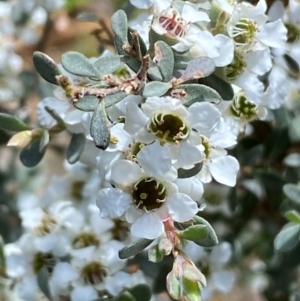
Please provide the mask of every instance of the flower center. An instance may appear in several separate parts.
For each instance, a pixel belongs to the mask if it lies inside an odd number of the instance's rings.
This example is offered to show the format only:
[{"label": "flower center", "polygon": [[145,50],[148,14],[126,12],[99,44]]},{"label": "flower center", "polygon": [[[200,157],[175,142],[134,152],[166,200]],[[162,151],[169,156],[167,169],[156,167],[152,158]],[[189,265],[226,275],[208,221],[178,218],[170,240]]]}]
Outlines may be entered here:
[{"label": "flower center", "polygon": [[74,181],[73,183],[72,181],[71,188],[71,195],[75,200],[79,201],[81,200],[83,196],[82,195],[82,191],[84,186],[84,182],[82,181]]},{"label": "flower center", "polygon": [[171,16],[169,15],[167,11],[163,11],[161,16],[158,19],[159,24],[171,35],[179,37],[181,37],[185,35],[187,30],[186,29],[187,25],[186,22],[179,14],[176,10],[171,11]]},{"label": "flower center", "polygon": [[295,25],[287,23],[285,26],[287,30],[287,42],[289,43],[293,43],[298,41],[300,36],[300,31]]},{"label": "flower center", "polygon": [[225,70],[227,79],[230,81],[234,81],[240,74],[242,74],[247,66],[246,62],[244,61],[242,56],[239,52],[235,52],[234,55],[233,61],[227,66]]},{"label": "flower center", "polygon": [[88,232],[81,232],[83,233],[79,233],[74,239],[72,244],[74,248],[74,249],[78,249],[90,246],[94,246],[98,247],[100,242],[98,238],[95,234],[96,233]]},{"label": "flower center", "polygon": [[236,24],[233,29],[232,35],[236,45],[236,48],[241,50],[244,51],[248,51],[253,47],[255,43],[255,38],[254,40],[255,33],[259,30],[256,24],[257,23],[252,20],[245,18],[241,18]]},{"label": "flower center", "polygon": [[114,239],[118,240],[123,241],[128,237],[129,231],[128,224],[125,222],[121,220],[117,219],[113,219],[114,226],[111,231]]},{"label": "flower center", "polygon": [[39,225],[35,228],[34,229],[35,234],[38,236],[44,236],[54,231],[57,227],[57,221],[51,216],[47,213],[45,213]]},{"label": "flower center", "polygon": [[44,266],[46,267],[49,272],[52,272],[54,266],[56,262],[56,260],[54,256],[50,253],[45,253],[39,252],[34,255],[32,263],[32,266],[35,273],[38,273],[40,269]]},{"label": "flower center", "polygon": [[231,105],[231,111],[233,115],[239,118],[245,119],[247,120],[251,120],[257,116],[258,110],[257,106],[254,104],[248,101],[246,97],[244,92],[238,92],[234,97],[234,98]]},{"label": "flower center", "polygon": [[102,265],[102,263],[96,261],[92,261],[83,267],[81,271],[81,274],[86,284],[90,284],[95,285],[102,283],[107,274],[106,268]]},{"label": "flower center", "polygon": [[136,207],[143,210],[148,211],[154,210],[159,208],[165,200],[166,196],[166,187],[160,182],[153,178],[149,177],[150,178],[145,178],[137,182],[133,187],[132,195],[133,197],[133,201],[136,205]]},{"label": "flower center", "polygon": [[170,114],[157,113],[151,117],[150,123],[147,128],[152,131],[157,137],[164,141],[171,142],[179,143],[179,140],[187,139],[189,135],[189,129],[181,118],[177,116]]}]

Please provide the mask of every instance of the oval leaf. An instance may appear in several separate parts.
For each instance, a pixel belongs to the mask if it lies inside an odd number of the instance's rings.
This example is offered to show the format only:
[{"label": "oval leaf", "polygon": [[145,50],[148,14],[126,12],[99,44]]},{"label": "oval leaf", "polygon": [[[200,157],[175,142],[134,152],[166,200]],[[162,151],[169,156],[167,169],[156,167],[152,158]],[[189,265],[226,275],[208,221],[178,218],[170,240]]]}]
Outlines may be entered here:
[{"label": "oval leaf", "polygon": [[293,210],[291,210],[285,213],[285,217],[291,222],[292,222],[300,224],[300,215],[297,211]]},{"label": "oval leaf", "polygon": [[82,76],[87,77],[99,78],[99,74],[92,64],[90,62],[87,57],[86,58],[83,54],[76,52],[71,51],[63,54],[61,63],[65,70],[73,74]]},{"label": "oval leaf", "polygon": [[[199,84],[187,84],[183,85],[178,86],[171,92],[174,97],[180,99],[183,103],[184,105],[188,107],[197,102],[203,102],[203,101],[212,103],[217,104],[218,104],[223,101],[222,100],[221,96],[213,89],[207,86]],[[181,93],[176,94],[176,91],[178,91]]]},{"label": "oval leaf", "polygon": [[124,63],[121,60],[121,56],[113,55],[107,55],[102,57],[93,64],[93,65],[97,70],[101,76],[113,73],[114,72],[118,69],[121,68]]},{"label": "oval leaf", "polygon": [[12,116],[8,114],[2,113],[0,113],[0,128],[5,130],[14,131],[23,131],[28,130],[31,128],[19,119]]},{"label": "oval leaf", "polygon": [[73,105],[78,109],[82,111],[86,111],[87,112],[91,111],[95,111],[99,103],[99,98],[95,96],[89,95],[88,96],[84,96],[79,99],[78,100],[73,102]]},{"label": "oval leaf", "polygon": [[282,229],[276,237],[274,242],[274,246],[277,251],[281,251],[282,252],[287,251],[293,248],[299,241],[300,229],[300,225],[291,223],[287,223]]},{"label": "oval leaf", "polygon": [[172,86],[168,83],[161,82],[157,81],[152,81],[145,85],[143,92],[143,96],[145,97],[160,96],[164,95],[171,87]]},{"label": "oval leaf", "polygon": [[159,41],[154,44],[155,57],[156,62],[157,60],[157,65],[162,75],[164,81],[167,82],[171,80],[172,78],[174,66],[174,57],[173,52],[170,46],[164,42],[163,41]]},{"label": "oval leaf", "polygon": [[67,151],[67,159],[70,164],[72,164],[78,161],[85,147],[86,139],[85,135],[82,133],[78,133],[80,134],[73,134],[69,145]]},{"label": "oval leaf", "polygon": [[300,71],[299,65],[296,60],[289,55],[288,54],[284,54],[283,57],[287,65],[292,72],[299,73]]},{"label": "oval leaf", "polygon": [[43,130],[41,138],[40,143],[39,151],[42,152],[44,152],[49,143],[50,139],[49,131],[46,129],[44,130]]},{"label": "oval leaf", "polygon": [[35,140],[23,149],[20,154],[20,159],[24,166],[29,167],[33,167],[37,165],[42,159],[45,153],[46,152],[41,152],[39,151],[40,147],[40,138],[39,140]]},{"label": "oval leaf", "polygon": [[38,271],[37,276],[37,282],[40,289],[48,299],[49,300],[51,301],[52,299],[49,286],[49,273],[45,265]]},{"label": "oval leaf", "polygon": [[204,247],[212,247],[219,243],[215,232],[211,225],[204,219],[198,216],[194,216],[193,221],[194,219],[194,225],[205,225],[207,226],[208,234],[207,238],[206,238],[200,242],[194,242],[197,244]]},{"label": "oval leaf", "polygon": [[106,96],[103,100],[104,104],[105,104],[105,108],[108,108],[114,105],[120,101],[127,96],[127,93],[123,91],[119,91],[119,92],[112,94]]},{"label": "oval leaf", "polygon": [[203,225],[203,224],[201,225],[196,225],[190,226],[186,229],[182,231],[179,232],[179,234],[181,238],[195,242],[200,242],[204,240],[208,237],[208,229],[207,225]]},{"label": "oval leaf", "polygon": [[118,10],[118,11],[114,13],[111,19],[111,23],[112,29],[116,36],[118,36],[121,40],[124,43],[128,42],[127,36],[128,28],[128,22],[126,13],[122,10]]},{"label": "oval leaf", "polygon": [[108,126],[108,121],[104,106],[104,102],[100,102],[95,111],[94,112],[91,122],[90,131],[90,133],[93,138],[95,145],[99,148],[105,150],[108,146],[110,142],[110,132]]},{"label": "oval leaf", "polygon": [[213,60],[208,57],[199,57],[189,62],[188,66],[180,78],[182,81],[186,81],[192,79],[197,79],[206,77],[214,72],[215,68],[215,65]]},{"label": "oval leaf", "polygon": [[122,259],[126,259],[130,257],[135,255],[143,250],[150,245],[153,241],[154,240],[147,239],[143,239],[143,238],[134,242],[128,246],[119,251],[119,258]]},{"label": "oval leaf", "polygon": [[135,299],[139,301],[150,301],[151,297],[152,296],[151,291],[148,285],[144,284],[139,284],[128,290]]},{"label": "oval leaf", "polygon": [[214,74],[212,74],[209,76],[204,78],[198,79],[198,83],[201,84],[203,84],[210,87],[216,91],[222,98],[224,100],[232,100],[234,95],[234,92],[232,87],[231,84],[228,83]]},{"label": "oval leaf", "polygon": [[188,169],[179,168],[178,171],[178,178],[189,178],[194,176],[198,174],[201,170],[203,166],[203,162],[200,162],[196,164],[195,165],[193,168],[186,170]]},{"label": "oval leaf", "polygon": [[286,196],[292,201],[300,205],[300,187],[294,184],[286,184],[285,186],[284,184],[283,190]]},{"label": "oval leaf", "polygon": [[41,52],[37,51],[35,51],[33,55],[33,62],[36,69],[42,78],[51,83],[57,85],[56,76],[61,75],[61,73],[56,64],[49,56]]},{"label": "oval leaf", "polygon": [[150,78],[155,81],[162,81],[163,77],[162,79],[162,74],[160,72],[158,67],[157,66],[153,66],[149,68],[147,72]]}]

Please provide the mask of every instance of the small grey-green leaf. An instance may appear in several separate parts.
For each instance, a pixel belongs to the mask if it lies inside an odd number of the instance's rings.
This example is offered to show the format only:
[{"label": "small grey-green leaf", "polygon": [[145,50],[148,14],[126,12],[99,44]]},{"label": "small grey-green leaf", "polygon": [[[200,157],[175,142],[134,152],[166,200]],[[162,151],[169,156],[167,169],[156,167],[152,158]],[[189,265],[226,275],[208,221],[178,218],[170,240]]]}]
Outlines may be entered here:
[{"label": "small grey-green leaf", "polygon": [[295,223],[300,224],[300,215],[297,211],[293,210],[289,210],[291,211],[288,211],[285,213],[285,217],[291,222]]},{"label": "small grey-green leaf", "polygon": [[61,73],[54,61],[47,55],[41,52],[37,51],[35,51],[33,55],[33,62],[36,69],[42,78],[51,83],[57,85],[56,76],[60,75]]},{"label": "small grey-green leaf", "polygon": [[196,215],[193,219],[194,221],[194,225],[205,225],[207,226],[208,234],[207,238],[200,242],[194,242],[197,244],[204,247],[212,247],[219,243],[215,232],[211,225],[204,219]]},{"label": "small grey-green leaf", "polygon": [[87,57],[80,53],[72,51],[69,52],[67,52],[62,55],[62,60],[61,62],[64,69],[73,74],[82,76],[87,77],[99,78],[99,74]]},{"label": "small grey-green leaf", "polygon": [[128,290],[135,299],[139,301],[150,301],[151,297],[152,296],[151,291],[148,285],[144,284],[139,284],[129,289]]},{"label": "small grey-green leaf", "polygon": [[184,230],[179,232],[180,237],[194,242],[200,242],[204,240],[208,237],[208,229],[207,225],[203,225],[193,225]]},{"label": "small grey-green leaf", "polygon": [[104,106],[104,102],[100,102],[94,112],[91,122],[90,133],[93,138],[95,145],[99,148],[103,150],[105,150],[108,146],[110,142],[110,131],[108,127],[108,121],[106,113]]},{"label": "small grey-green leaf", "polygon": [[284,184],[283,190],[285,194],[291,201],[295,202],[295,203],[300,205],[300,187],[294,184],[286,184],[285,186]]},{"label": "small grey-green leaf", "polygon": [[28,130],[31,128],[19,119],[8,114],[2,113],[0,113],[0,128],[4,130],[15,131],[19,132],[20,131]]},{"label": "small grey-green leaf", "polygon": [[274,244],[275,249],[282,252],[287,251],[293,248],[299,242],[300,228],[300,224],[288,223],[282,229],[278,234],[275,239]]},{"label": "small grey-green leaf", "polygon": [[163,77],[162,79],[162,74],[160,72],[158,67],[157,66],[153,66],[149,68],[147,73],[148,73],[149,76],[152,80],[157,81],[162,81]]},{"label": "small grey-green leaf", "polygon": [[150,245],[153,241],[152,239],[143,239],[143,238],[134,242],[128,246],[119,251],[119,258],[122,259],[126,259],[130,257],[135,255],[143,250]]},{"label": "small grey-green leaf", "polygon": [[52,118],[56,120],[57,124],[63,127],[65,127],[65,124],[63,120],[56,111],[48,106],[45,106],[45,110],[50,114]]},{"label": "small grey-green leaf", "polygon": [[157,62],[157,65],[162,75],[164,81],[167,82],[171,80],[172,78],[174,67],[174,55],[172,50],[170,46],[164,42],[163,41],[159,41],[155,43],[154,48],[155,54],[155,58]]},{"label": "small grey-green leaf", "polygon": [[165,94],[171,87],[171,84],[157,81],[153,81],[146,84],[143,91],[143,95],[144,97],[161,96]]},{"label": "small grey-green leaf", "polygon": [[180,78],[181,80],[186,81],[190,79],[195,79],[202,78],[206,77],[214,72],[215,68],[215,66],[214,62],[211,58],[207,57],[199,57],[197,58],[192,60],[188,65],[188,66]]},{"label": "small grey-green leaf", "polygon": [[296,60],[289,55],[288,54],[284,54],[283,57],[286,63],[290,70],[296,73],[299,73],[300,71],[299,65]]},{"label": "small grey-green leaf", "polygon": [[46,149],[49,143],[50,139],[49,131],[46,129],[44,129],[41,137],[39,149],[40,152],[44,152]]},{"label": "small grey-green leaf", "polygon": [[126,13],[122,10],[118,10],[118,11],[114,13],[111,19],[111,23],[112,29],[116,36],[118,36],[121,40],[124,43],[128,42],[127,36],[128,28],[128,22]]},{"label": "small grey-green leaf", "polygon": [[213,89],[207,86],[198,84],[184,84],[176,87],[176,89],[183,90],[187,94],[184,96],[180,97],[184,105],[188,107],[197,102],[210,102],[215,104],[219,104],[222,100],[221,96]]},{"label": "small grey-green leaf", "polygon": [[111,74],[118,69],[124,64],[121,60],[122,56],[112,55],[105,55],[95,62],[93,65],[97,70],[101,76],[109,74]]},{"label": "small grey-green leaf", "polygon": [[189,178],[194,176],[198,174],[201,170],[203,166],[203,162],[198,162],[200,163],[196,163],[194,167],[190,169],[186,169],[180,168],[178,170],[178,178]]},{"label": "small grey-green leaf", "polygon": [[78,109],[82,111],[87,111],[85,112],[93,111],[96,109],[99,103],[99,98],[95,96],[89,95],[85,96],[84,96],[76,101],[73,102],[73,105]]},{"label": "small grey-green leaf", "polygon": [[127,93],[123,91],[120,91],[113,94],[108,95],[103,99],[105,106],[105,108],[108,108],[114,105],[120,101],[127,96]]},{"label": "small grey-green leaf", "polygon": [[72,164],[78,161],[85,147],[86,139],[85,135],[83,133],[79,133],[77,134],[73,134],[69,145],[67,151],[67,159],[70,164]]},{"label": "small grey-green leaf", "polygon": [[23,149],[20,154],[20,159],[24,166],[29,167],[33,167],[37,165],[42,159],[45,153],[45,150],[44,152],[40,152],[40,139],[36,140],[35,140]]},{"label": "small grey-green leaf", "polygon": [[40,289],[47,298],[51,301],[52,299],[51,292],[50,294],[49,281],[49,273],[46,266],[44,266],[38,271],[37,276],[37,282]]},{"label": "small grey-green leaf", "polygon": [[203,84],[210,87],[216,91],[221,97],[224,100],[232,100],[234,95],[234,92],[232,87],[229,83],[215,75],[216,74],[212,74],[208,76],[207,77],[198,79],[198,83],[201,84]]}]

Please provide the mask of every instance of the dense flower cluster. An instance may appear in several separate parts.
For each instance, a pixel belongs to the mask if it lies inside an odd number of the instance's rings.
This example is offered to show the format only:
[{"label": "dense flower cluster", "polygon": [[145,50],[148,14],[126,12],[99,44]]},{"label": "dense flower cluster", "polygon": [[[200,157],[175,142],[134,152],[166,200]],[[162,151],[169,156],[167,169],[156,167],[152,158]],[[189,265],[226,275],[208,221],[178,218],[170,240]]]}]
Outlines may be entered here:
[{"label": "dense flower cluster", "polygon": [[[196,245],[183,247],[185,239],[192,240],[178,225],[191,225],[197,215],[201,215],[204,186],[214,181],[233,188],[236,184],[239,168],[238,160],[227,152],[237,143],[240,134],[245,131],[250,121],[269,117],[269,109],[278,108],[284,101],[288,90],[280,86],[282,78],[274,66],[274,61],[280,61],[287,37],[287,30],[280,18],[268,21],[266,0],[261,0],[255,5],[245,2],[214,0],[210,1],[130,0],[131,4],[141,9],[151,9],[151,14],[142,22],[133,24],[133,28],[143,29],[139,34],[145,41],[152,56],[147,71],[153,68],[152,78],[159,78],[156,67],[162,60],[156,41],[163,41],[170,46],[175,56],[174,74],[162,83],[168,87],[162,94],[153,84],[153,93],[145,92],[151,73],[144,77],[142,67],[136,73],[123,66],[126,76],[113,70],[102,76],[99,88],[113,89],[122,85],[123,97],[101,109],[101,102],[95,110],[78,108],[81,99],[90,95],[86,91],[97,84],[92,76],[67,72],[64,68],[66,61],[57,69],[64,74],[57,78],[59,87],[54,92],[54,96],[43,99],[38,106],[38,114],[40,125],[54,135],[58,119],[63,121],[64,127],[57,132],[68,130],[71,134],[84,136],[85,144],[78,162],[68,168],[69,174],[62,178],[55,178],[41,199],[21,208],[20,214],[24,233],[16,243],[6,245],[7,275],[17,281],[18,295],[26,301],[36,300],[37,276],[43,266],[50,275],[49,282],[52,296],[69,296],[72,301],[82,300],[89,301],[103,295],[116,296],[126,288],[145,281],[142,272],[128,273],[123,271],[127,261],[118,257],[118,251],[136,239],[146,239],[154,242],[149,251],[149,260],[158,261],[158,254],[174,256],[174,267],[167,279],[168,290],[172,297],[177,299],[190,294],[188,283],[196,284],[200,293],[208,280],[207,288],[203,292],[203,298],[207,300],[214,290],[225,292],[231,290],[235,277],[233,272],[221,269],[231,256],[231,245],[223,242],[209,254],[193,254]],[[186,64],[183,68],[176,66],[176,58],[187,57],[188,64],[200,58],[209,58],[209,63],[213,64],[215,75],[232,89],[233,96],[218,104],[208,98],[203,101],[198,99],[187,105],[179,85],[190,81],[198,84],[197,80],[203,78],[206,70]],[[211,270],[207,274],[196,271],[194,263],[202,260]],[[102,135],[109,137],[105,146],[95,140]],[[72,87],[84,87],[77,99]],[[95,127],[95,114],[105,122]],[[100,59],[108,59],[113,55],[107,51]],[[188,267],[190,274],[183,269],[177,266]],[[65,77],[70,81],[66,84],[61,82]],[[125,43],[122,49],[132,49]],[[15,146],[19,142],[15,140],[9,144]],[[49,114],[49,107],[57,114]],[[159,249],[154,257],[155,245]],[[200,230],[194,224],[191,229]],[[162,77],[167,77],[161,69]],[[175,290],[176,284],[181,289]]]}]

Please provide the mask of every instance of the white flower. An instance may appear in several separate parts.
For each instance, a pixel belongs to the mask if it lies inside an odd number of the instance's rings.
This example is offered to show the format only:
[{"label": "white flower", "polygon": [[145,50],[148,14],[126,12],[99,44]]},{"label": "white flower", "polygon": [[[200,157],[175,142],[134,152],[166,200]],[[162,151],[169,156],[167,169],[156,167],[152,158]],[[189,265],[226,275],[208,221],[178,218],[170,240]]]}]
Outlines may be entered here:
[{"label": "white flower", "polygon": [[131,232],[133,236],[153,239],[158,237],[163,234],[164,230],[163,222],[171,218],[175,221],[181,222],[189,220],[197,213],[198,209],[196,203],[188,196],[182,193],[178,193],[176,186],[168,181],[169,176],[149,177],[136,163],[125,160],[120,160],[115,163],[112,168],[112,179],[117,188],[106,188],[99,191],[97,199],[97,204],[100,209],[101,216],[105,218],[108,217],[113,218],[122,216],[130,223],[132,223]]}]

